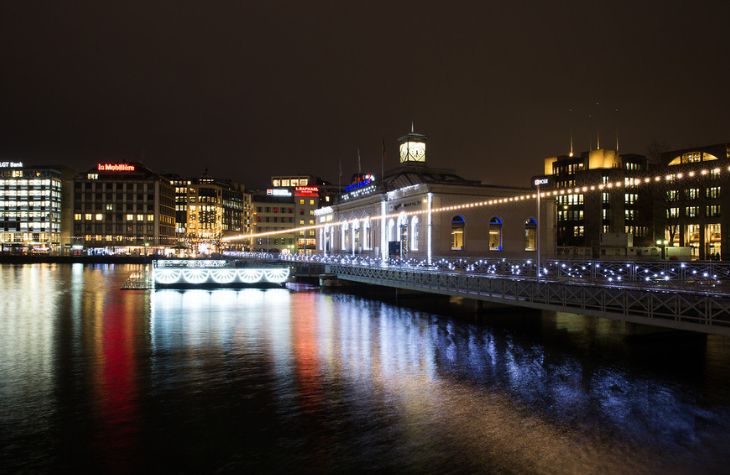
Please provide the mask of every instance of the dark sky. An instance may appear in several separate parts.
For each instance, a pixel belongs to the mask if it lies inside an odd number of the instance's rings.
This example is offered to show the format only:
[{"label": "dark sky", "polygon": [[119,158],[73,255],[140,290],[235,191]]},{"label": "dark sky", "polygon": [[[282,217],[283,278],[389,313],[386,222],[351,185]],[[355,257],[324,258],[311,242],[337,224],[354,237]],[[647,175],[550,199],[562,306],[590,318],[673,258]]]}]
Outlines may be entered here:
[{"label": "dark sky", "polygon": [[415,122],[416,130],[429,136],[429,164],[454,168],[466,177],[493,183],[527,185],[530,175],[540,173],[544,156],[566,152],[570,126],[575,128],[576,149],[587,149],[595,126],[600,126],[603,142],[613,144],[618,123],[623,151],[645,153],[652,140],[674,147],[730,141],[730,2],[672,1],[553,2],[487,1],[302,1],[42,2],[5,0],[0,7],[0,157],[39,163],[65,163],[82,170],[103,159],[141,159],[154,170],[199,175],[206,166],[212,175],[233,178],[250,185],[264,184],[273,174],[312,173],[337,181],[339,159],[347,176],[355,167],[356,148],[360,147],[364,167],[379,172],[381,139],[387,140],[390,167],[397,163],[395,140]]}]

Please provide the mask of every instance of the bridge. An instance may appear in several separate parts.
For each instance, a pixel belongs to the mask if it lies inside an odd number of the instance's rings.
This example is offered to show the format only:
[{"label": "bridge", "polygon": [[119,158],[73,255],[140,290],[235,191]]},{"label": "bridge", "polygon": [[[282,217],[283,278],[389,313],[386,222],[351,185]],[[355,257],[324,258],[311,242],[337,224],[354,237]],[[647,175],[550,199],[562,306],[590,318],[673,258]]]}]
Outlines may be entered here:
[{"label": "bridge", "polygon": [[512,262],[502,259],[440,259],[435,266],[426,267],[414,262],[389,262],[385,265],[375,259],[346,256],[291,256],[280,259],[291,264],[295,270],[310,273],[314,267],[341,280],[450,296],[466,297],[475,300],[535,309],[573,313],[672,329],[730,336],[730,265],[711,262],[684,262],[658,261],[640,262],[547,260],[538,277],[534,263],[528,260]]}]

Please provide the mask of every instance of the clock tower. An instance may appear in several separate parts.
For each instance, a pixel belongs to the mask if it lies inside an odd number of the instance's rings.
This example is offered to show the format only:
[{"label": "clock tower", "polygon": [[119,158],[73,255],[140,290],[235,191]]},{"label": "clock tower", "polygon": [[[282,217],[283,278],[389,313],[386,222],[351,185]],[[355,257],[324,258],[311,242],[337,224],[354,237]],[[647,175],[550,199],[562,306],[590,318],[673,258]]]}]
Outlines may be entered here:
[{"label": "clock tower", "polygon": [[424,164],[426,160],[426,136],[415,132],[412,123],[411,132],[404,136],[398,139],[399,145],[400,164]]}]

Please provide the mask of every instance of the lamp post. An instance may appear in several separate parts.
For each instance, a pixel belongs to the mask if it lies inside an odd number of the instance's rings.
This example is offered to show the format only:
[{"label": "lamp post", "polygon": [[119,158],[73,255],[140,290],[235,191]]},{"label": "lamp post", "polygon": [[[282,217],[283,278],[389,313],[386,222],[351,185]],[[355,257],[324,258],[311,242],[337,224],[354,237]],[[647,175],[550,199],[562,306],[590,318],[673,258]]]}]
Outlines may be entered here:
[{"label": "lamp post", "polygon": [[656,244],[660,247],[661,253],[661,259],[665,261],[665,251],[666,247],[668,244],[668,240],[664,239],[665,240],[657,239]]},{"label": "lamp post", "polygon": [[536,239],[536,248],[537,254],[536,263],[537,265],[536,280],[539,281],[541,276],[541,227],[542,223],[541,208],[541,193],[540,186],[549,183],[549,177],[543,177],[541,178],[535,178],[533,182],[536,187],[537,193],[537,197],[536,201],[537,205],[537,216]]}]

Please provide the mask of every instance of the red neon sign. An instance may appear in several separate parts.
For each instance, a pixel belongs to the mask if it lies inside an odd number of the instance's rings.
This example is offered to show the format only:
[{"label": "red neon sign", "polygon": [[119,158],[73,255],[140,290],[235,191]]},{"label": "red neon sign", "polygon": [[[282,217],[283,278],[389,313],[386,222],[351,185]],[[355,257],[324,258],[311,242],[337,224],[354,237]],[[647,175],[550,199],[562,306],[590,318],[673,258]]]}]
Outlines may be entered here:
[{"label": "red neon sign", "polygon": [[295,189],[295,196],[300,197],[310,196],[315,197],[319,197],[319,191],[318,187],[314,186],[296,186]]},{"label": "red neon sign", "polygon": [[98,163],[97,168],[98,171],[113,172],[131,172],[135,171],[135,166],[130,164],[124,163]]}]

